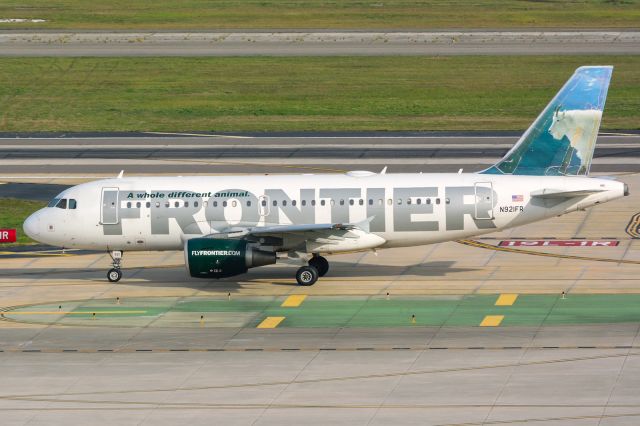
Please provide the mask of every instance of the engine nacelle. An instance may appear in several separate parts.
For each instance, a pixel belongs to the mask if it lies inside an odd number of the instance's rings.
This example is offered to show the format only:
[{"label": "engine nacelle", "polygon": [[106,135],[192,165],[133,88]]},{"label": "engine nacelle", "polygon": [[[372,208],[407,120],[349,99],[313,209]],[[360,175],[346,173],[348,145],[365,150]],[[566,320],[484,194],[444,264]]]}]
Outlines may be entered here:
[{"label": "engine nacelle", "polygon": [[246,273],[249,268],[267,265],[276,263],[276,253],[262,250],[250,245],[245,240],[201,238],[189,239],[185,244],[185,263],[190,275],[199,278],[224,278]]}]

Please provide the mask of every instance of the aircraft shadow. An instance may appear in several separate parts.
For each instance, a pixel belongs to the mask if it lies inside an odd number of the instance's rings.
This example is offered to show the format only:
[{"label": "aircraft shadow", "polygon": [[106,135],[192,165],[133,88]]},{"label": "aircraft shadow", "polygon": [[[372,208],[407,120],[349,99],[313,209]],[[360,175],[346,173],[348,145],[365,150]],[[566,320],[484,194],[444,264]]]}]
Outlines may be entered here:
[{"label": "aircraft shadow", "polygon": [[[295,279],[296,266],[283,264],[276,266],[251,269],[245,274],[223,279],[201,279],[190,277],[184,267],[156,268],[152,267],[136,268],[127,268],[125,263],[121,284],[131,286],[166,287],[184,286],[202,290],[218,290],[223,289],[234,292],[246,287],[253,287],[260,285],[297,286]],[[388,279],[400,277],[404,279],[449,276],[459,273],[477,271],[477,268],[466,268],[454,267],[455,261],[439,261],[405,265],[387,265],[361,264],[333,261],[330,265],[330,270],[325,278],[334,281],[341,278],[358,281]],[[0,279],[12,278],[33,280],[29,285],[36,285],[39,280],[83,280],[89,283],[107,282],[106,277],[108,265],[103,268],[80,269],[58,268],[0,269]],[[316,283],[321,285],[323,277]]]}]

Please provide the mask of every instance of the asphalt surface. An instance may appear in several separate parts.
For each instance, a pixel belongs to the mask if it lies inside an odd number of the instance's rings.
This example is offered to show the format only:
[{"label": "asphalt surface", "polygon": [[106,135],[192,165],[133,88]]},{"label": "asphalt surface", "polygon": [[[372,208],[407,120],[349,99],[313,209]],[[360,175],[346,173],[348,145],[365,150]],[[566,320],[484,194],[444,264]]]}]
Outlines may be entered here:
[{"label": "asphalt surface", "polygon": [[[493,238],[508,239],[515,235],[595,238],[606,233],[620,240],[618,247],[551,249],[554,256],[531,256],[476,248],[455,243],[331,256],[332,271],[311,288],[295,286],[292,266],[278,265],[254,269],[245,275],[214,281],[187,277],[181,252],[125,253],[123,280],[116,284],[104,280],[109,258],[105,253],[68,254],[63,256],[0,257],[0,374],[4,378],[0,398],[3,425],[87,423],[153,425],[176,424],[291,424],[399,425],[502,424],[633,425],[640,416],[640,375],[640,326],[612,308],[609,294],[639,293],[638,264],[597,261],[603,258],[639,261],[637,242],[624,233],[625,224],[637,209],[640,193],[593,209],[498,233]],[[341,311],[313,308],[314,301],[337,305],[371,303],[394,305],[399,298],[421,307],[415,326],[409,318],[414,311],[381,307],[380,319],[361,327],[335,327],[335,317]],[[256,328],[250,301],[273,301],[276,307],[290,295],[308,294],[308,299],[282,315],[327,324],[310,327]],[[537,325],[456,326],[458,319],[474,313],[505,315],[504,325],[517,316]],[[565,302],[571,318],[584,318],[576,325],[550,325],[539,309],[561,309]],[[429,311],[419,301],[427,302],[434,311],[463,297],[470,303],[449,314]],[[89,305],[113,312],[111,318],[58,314],[90,309]],[[496,306],[485,301],[499,293],[519,296],[512,306]],[[447,315],[447,326],[423,326],[433,316]],[[406,326],[378,327],[376,321],[387,322],[400,315]],[[160,306],[173,306],[172,312],[130,314],[131,309],[153,311]],[[575,260],[562,256],[574,254],[592,256],[594,261]],[[596,302],[586,306],[575,303],[589,294]],[[233,306],[247,303],[243,309],[224,309],[230,295]],[[184,301],[201,305],[190,310],[181,308]],[[225,312],[212,312],[206,306],[216,303]],[[591,317],[605,318],[604,324],[587,323]],[[638,176],[625,176],[631,186],[639,183]],[[32,324],[46,317],[48,324]],[[568,291],[564,301],[559,292]]]},{"label": "asphalt surface", "polygon": [[0,33],[0,56],[220,56],[304,56],[439,55],[576,55],[597,54],[601,55],[640,54],[640,31],[530,31],[422,32],[211,32],[194,33],[144,32],[131,33],[115,32],[31,32],[5,31]]},{"label": "asphalt surface", "polygon": [[[481,134],[454,135],[366,136],[248,136],[244,135],[194,136],[165,135],[159,136],[44,138],[0,138],[0,179],[9,180],[18,177],[58,175],[79,178],[87,177],[114,176],[122,170],[129,174],[203,174],[272,173],[324,173],[363,170],[379,171],[386,166],[390,172],[457,172],[460,168],[470,172],[484,169],[502,157],[517,140],[517,136]],[[640,171],[640,134],[621,133],[600,135],[592,169],[596,173],[632,173]]]}]

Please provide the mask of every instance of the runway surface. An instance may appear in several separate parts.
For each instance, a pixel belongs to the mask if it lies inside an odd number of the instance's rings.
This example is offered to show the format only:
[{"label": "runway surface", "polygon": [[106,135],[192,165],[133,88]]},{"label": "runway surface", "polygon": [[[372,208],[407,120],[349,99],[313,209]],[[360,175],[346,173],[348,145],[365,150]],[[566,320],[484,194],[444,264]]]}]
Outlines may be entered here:
[{"label": "runway surface", "polygon": [[532,55],[553,54],[570,55],[601,54],[640,54],[640,31],[540,31],[414,32],[208,32],[171,33],[167,32],[40,32],[2,31],[0,35],[0,56],[250,56],[256,55],[273,56],[312,56],[431,55]]},{"label": "runway surface", "polygon": [[[44,178],[65,176],[71,178],[70,182],[95,177],[114,176],[124,169],[126,174],[234,174],[257,173],[330,173],[360,170],[380,171],[386,166],[390,172],[456,172],[461,168],[468,172],[482,170],[500,159],[517,140],[518,136],[478,135],[471,133],[467,135],[360,136],[194,136],[89,137],[69,138],[0,138],[0,180],[23,179],[30,176]],[[599,137],[592,169],[596,173],[632,173],[640,171],[640,134],[623,133],[604,134]]]},{"label": "runway surface", "polygon": [[[634,425],[640,417],[640,310],[640,247],[639,242],[640,181],[633,152],[637,136],[600,136],[599,160],[622,157],[626,173],[616,176],[630,186],[632,195],[594,208],[469,241],[330,256],[331,272],[312,287],[298,288],[293,277],[295,267],[284,264],[254,269],[245,275],[217,281],[188,278],[180,252],[124,253],[124,279],[115,285],[104,279],[110,260],[104,252],[44,251],[37,248],[0,251],[0,374],[3,378],[0,400],[3,424],[67,424],[71,421],[98,424],[367,424],[475,425],[486,424]],[[22,157],[0,159],[2,170],[12,162],[40,161],[60,150],[74,181],[45,173],[39,181],[76,182],[101,173],[85,167],[84,160],[102,162],[100,151],[110,152],[114,168],[121,157],[131,154],[132,168],[146,154],[157,172],[165,158],[183,168],[190,150],[213,170],[230,154],[248,162],[274,161],[262,169],[278,173],[280,161],[293,166],[301,158],[310,158],[319,165],[334,164],[344,150],[350,157],[344,167],[364,168],[358,163],[382,152],[397,162],[389,168],[426,167],[416,156],[429,154],[435,165],[466,153],[469,167],[481,167],[472,157],[491,159],[513,144],[514,137],[469,137],[360,138],[261,138],[197,137],[74,139],[2,139],[0,149],[10,158],[12,149]],[[615,241],[618,245],[586,246],[499,247],[501,241]],[[258,160],[251,159],[247,145],[263,154]],[[312,158],[310,145],[327,147]],[[29,173],[40,170],[34,165],[21,169]],[[163,149],[176,153],[163,158]],[[239,171],[253,170],[245,163]]]}]

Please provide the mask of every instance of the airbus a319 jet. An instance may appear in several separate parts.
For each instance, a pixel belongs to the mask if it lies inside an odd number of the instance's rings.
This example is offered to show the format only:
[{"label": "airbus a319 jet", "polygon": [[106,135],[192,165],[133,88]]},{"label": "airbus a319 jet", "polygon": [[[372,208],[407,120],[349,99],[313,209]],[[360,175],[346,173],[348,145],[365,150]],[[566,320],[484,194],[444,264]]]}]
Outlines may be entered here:
[{"label": "airbus a319 jet", "polygon": [[282,259],[300,261],[295,277],[299,285],[312,285],[329,271],[329,264],[324,256],[336,253],[423,245],[472,237],[538,221],[591,207],[629,194],[627,185],[612,179],[588,177],[612,71],[611,66],[585,66],[577,70],[508,153],[494,165],[478,173],[375,173],[367,171],[354,171],[343,174],[166,177],[118,177],[81,184],[67,189],[24,222],[24,233],[40,242],[61,247],[108,251],[114,263],[106,276],[113,282],[121,280],[122,252],[138,250],[184,250],[186,270],[194,278],[222,278],[246,273],[249,268],[273,264]]}]

